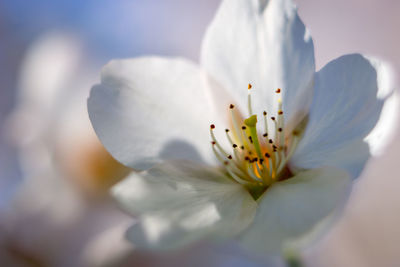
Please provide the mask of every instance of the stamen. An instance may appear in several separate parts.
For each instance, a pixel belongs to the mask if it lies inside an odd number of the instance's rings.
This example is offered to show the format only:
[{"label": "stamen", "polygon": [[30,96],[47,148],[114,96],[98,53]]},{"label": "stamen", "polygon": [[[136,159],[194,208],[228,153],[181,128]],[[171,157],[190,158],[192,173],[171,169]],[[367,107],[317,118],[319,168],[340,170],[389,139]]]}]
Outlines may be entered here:
[{"label": "stamen", "polygon": [[212,141],[216,143],[212,145],[216,145],[219,151],[227,157],[228,155],[228,154],[217,141],[213,132],[214,128],[215,130],[215,125],[213,124],[211,124],[210,129],[210,133],[212,140]]},{"label": "stamen", "polygon": [[252,86],[249,82],[248,87],[248,106],[249,116],[253,115],[251,101],[251,90]]},{"label": "stamen", "polygon": [[217,143],[213,142],[212,143],[212,149],[214,153],[214,154],[220,163],[225,164],[225,160],[223,159],[217,151],[215,147],[215,144]]},{"label": "stamen", "polygon": [[231,164],[229,165],[232,170],[233,171],[237,174],[243,177],[246,177],[246,173],[243,171],[237,166],[236,167],[236,162],[233,162],[231,157],[230,160],[233,163],[235,164]]},{"label": "stamen", "polygon": [[235,158],[237,161],[241,161],[241,158],[243,157],[241,157],[237,148],[237,145],[235,144],[234,143],[233,148]]},{"label": "stamen", "polygon": [[278,125],[277,121],[275,117],[271,117],[272,122],[273,120],[275,131],[275,136],[274,134],[275,143],[279,144],[278,131],[279,126]]},{"label": "stamen", "polygon": [[264,121],[264,125],[265,133],[264,137],[267,137],[268,135],[268,126],[267,117],[267,113],[265,110],[263,113]]},{"label": "stamen", "polygon": [[259,182],[264,182],[254,173],[254,169],[251,163],[249,164],[248,165],[248,172],[251,178]]},{"label": "stamen", "polygon": [[[278,100],[278,123],[277,123],[279,128],[278,129],[279,134],[278,135],[277,140],[278,138],[278,144],[279,146],[283,146],[284,144],[284,133],[283,129],[284,125],[284,118],[282,108],[282,100],[280,97]],[[279,91],[280,93],[280,88]]]},{"label": "stamen", "polygon": [[269,173],[268,173],[270,178],[269,181],[269,183],[273,182],[270,180],[272,180],[273,164],[272,159],[270,156],[268,159],[269,169]]},{"label": "stamen", "polygon": [[229,165],[229,161],[224,160],[221,156],[217,151],[215,147],[213,144],[212,149],[216,157],[225,167],[225,168],[232,177],[238,182],[242,184],[246,183],[248,182],[244,180],[239,177],[235,174],[231,168],[234,165]]},{"label": "stamen", "polygon": [[244,137],[243,142],[245,148],[247,147],[249,150],[249,145],[247,141],[248,139],[248,137],[246,133],[246,127],[244,126],[242,126],[242,133]]},{"label": "stamen", "polygon": [[249,182],[245,180],[244,180],[234,173],[229,167],[229,161],[228,164],[225,164],[225,167],[228,172],[232,178],[240,184],[245,185],[245,184],[249,184]]},{"label": "stamen", "polygon": [[239,129],[238,124],[236,120],[236,117],[234,113],[234,107],[236,107],[232,104],[230,104],[231,117],[234,128],[235,133],[237,137],[240,141],[241,144],[243,144],[243,140],[242,135]]},{"label": "stamen", "polygon": [[281,163],[278,169],[278,174],[283,169],[286,164],[291,158],[294,153],[295,150],[298,144],[299,140],[298,136],[294,135],[292,139],[292,141],[290,145],[290,149],[284,160]]},{"label": "stamen", "polygon": [[234,145],[234,143],[231,138],[229,134],[229,129],[226,129],[225,132],[226,132],[226,136],[228,140],[231,145]]},{"label": "stamen", "polygon": [[[264,176],[261,174],[263,174],[262,170],[260,168],[257,159],[254,163],[255,166],[259,175],[262,176]],[[260,159],[261,161],[262,163],[262,159]]]}]

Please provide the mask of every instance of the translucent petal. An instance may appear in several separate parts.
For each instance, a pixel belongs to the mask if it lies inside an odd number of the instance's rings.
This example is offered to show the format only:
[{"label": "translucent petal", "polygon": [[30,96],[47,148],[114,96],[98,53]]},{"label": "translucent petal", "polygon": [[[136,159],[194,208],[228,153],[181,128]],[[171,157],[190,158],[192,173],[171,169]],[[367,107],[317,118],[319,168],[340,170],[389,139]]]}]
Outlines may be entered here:
[{"label": "translucent petal", "polygon": [[127,238],[137,246],[142,248],[165,249],[179,248],[201,239],[217,239],[235,236],[251,223],[256,209],[256,203],[247,191],[240,185],[231,181],[217,169],[184,161],[164,163],[142,173],[133,173],[125,180],[114,187],[112,191],[113,195],[128,212],[139,216],[139,223],[132,226],[127,233]]}]

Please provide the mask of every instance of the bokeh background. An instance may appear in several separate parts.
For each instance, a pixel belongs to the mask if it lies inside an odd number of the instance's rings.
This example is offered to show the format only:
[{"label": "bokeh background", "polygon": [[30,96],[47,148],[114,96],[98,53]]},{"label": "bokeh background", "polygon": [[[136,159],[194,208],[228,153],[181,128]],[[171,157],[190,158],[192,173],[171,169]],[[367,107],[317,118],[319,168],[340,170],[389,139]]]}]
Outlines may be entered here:
[{"label": "bokeh background", "polygon": [[[0,266],[205,266],[261,266],[261,263],[225,246],[215,247],[205,244],[171,255],[156,255],[137,251],[123,239],[124,230],[134,220],[117,209],[107,195],[107,189],[128,171],[112,159],[97,140],[90,125],[86,111],[86,101],[91,85],[97,82],[100,67],[112,59],[152,54],[187,57],[197,62],[203,34],[220,1],[216,0],[105,0],[101,1],[1,0],[0,5]],[[400,154],[399,130],[385,153],[370,162],[355,186],[351,197],[342,217],[325,237],[303,253],[306,266],[400,266],[400,179],[398,165]],[[400,75],[400,0],[296,0],[300,16],[311,31],[314,40],[317,70],[339,55],[357,52],[378,57],[392,64],[396,77]]]}]

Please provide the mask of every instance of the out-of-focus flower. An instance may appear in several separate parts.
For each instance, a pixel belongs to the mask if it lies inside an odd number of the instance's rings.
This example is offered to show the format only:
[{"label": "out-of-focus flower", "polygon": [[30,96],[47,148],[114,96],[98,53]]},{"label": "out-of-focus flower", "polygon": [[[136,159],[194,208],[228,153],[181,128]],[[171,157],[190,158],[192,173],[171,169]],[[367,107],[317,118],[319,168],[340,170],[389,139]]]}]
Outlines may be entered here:
[{"label": "out-of-focus flower", "polygon": [[[107,189],[119,179],[126,175],[129,170],[111,157],[98,140],[91,127],[86,109],[86,98],[91,84],[97,79],[93,71],[94,67],[84,61],[83,51],[79,39],[69,34],[53,32],[43,36],[29,48],[22,65],[19,83],[19,92],[17,106],[8,121],[9,136],[18,149],[23,178],[14,197],[10,201],[7,210],[2,211],[0,226],[3,233],[0,239],[2,252],[14,259],[14,263],[3,262],[7,257],[1,257],[0,263],[8,266],[19,262],[23,264],[27,260],[39,266],[97,266],[90,257],[97,253],[86,253],[92,241],[97,239],[104,233],[117,231],[118,227],[125,227],[128,217],[115,209],[106,196]],[[109,255],[109,260],[113,260],[131,250],[119,234],[120,241],[113,244],[114,253]]]},{"label": "out-of-focus flower", "polygon": [[[359,175],[370,156],[382,150],[392,129],[392,116],[397,108],[397,102],[392,90],[388,71],[384,65],[372,59],[356,54],[343,56],[329,63],[319,71],[315,73],[313,42],[300,19],[292,2],[288,0],[255,1],[225,0],[206,34],[202,50],[202,69],[183,59],[151,57],[110,62],[102,71],[101,84],[93,87],[88,103],[89,114],[97,135],[114,157],[128,166],[145,171],[132,174],[113,189],[114,195],[126,210],[139,217],[139,222],[128,229],[127,238],[139,247],[157,249],[180,248],[201,239],[227,239],[236,238],[250,251],[279,255],[288,242],[298,239],[318,226],[346,200],[353,180]],[[211,164],[215,157],[220,161],[219,168]],[[261,128],[257,121],[265,122]],[[247,105],[248,116],[244,111]]]}]

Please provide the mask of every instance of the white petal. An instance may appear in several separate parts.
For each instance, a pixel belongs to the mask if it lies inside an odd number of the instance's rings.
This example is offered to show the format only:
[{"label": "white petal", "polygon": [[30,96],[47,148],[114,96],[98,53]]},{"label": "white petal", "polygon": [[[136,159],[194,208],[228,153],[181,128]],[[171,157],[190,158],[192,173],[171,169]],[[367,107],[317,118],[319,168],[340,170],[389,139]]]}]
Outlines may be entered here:
[{"label": "white petal", "polygon": [[[243,103],[247,98],[247,83],[253,83],[253,102],[255,106],[255,110],[259,115],[265,108],[269,112],[277,112],[278,96],[274,93],[277,88],[282,88],[283,106],[287,119],[294,119],[293,115],[299,112],[303,113],[308,110],[312,92],[312,84],[315,68],[313,43],[311,38],[297,14],[296,8],[291,0],[271,0],[264,4],[257,0],[225,0],[219,9],[214,20],[208,29],[203,42],[202,53],[202,64],[218,83],[235,95],[238,103]],[[301,119],[297,115],[295,119]]]},{"label": "white petal", "polygon": [[136,246],[144,248],[165,249],[178,248],[204,238],[218,238],[231,237],[236,235],[251,223],[256,209],[256,203],[247,191],[241,186],[231,181],[215,168],[195,164],[184,161],[179,161],[155,166],[150,170],[140,173],[133,173],[127,179],[115,186],[112,190],[113,195],[127,211],[135,215],[139,215],[139,223],[131,227],[128,231],[127,236]]},{"label": "white petal", "polygon": [[93,87],[88,103],[89,114],[94,128],[101,141],[116,159],[133,168],[144,169],[148,168],[155,163],[167,158],[198,160],[211,158],[209,130],[211,119],[209,104],[204,88],[204,77],[202,72],[193,64],[182,59],[169,59],[153,57],[111,61],[103,70],[101,84]]},{"label": "white petal", "polygon": [[395,136],[398,124],[400,105],[400,98],[398,90],[393,90],[394,86],[394,76],[393,69],[387,64],[372,58],[368,58],[373,66],[376,68],[378,77],[378,84],[379,88],[378,95],[378,99],[385,99],[385,101],[378,121],[375,127],[365,139],[365,140],[369,145],[371,154],[374,156],[380,155],[391,142]]},{"label": "white petal", "polygon": [[296,176],[288,180],[276,184],[266,191],[260,200],[254,222],[241,236],[242,243],[248,250],[262,252],[269,254],[280,254],[286,242],[290,242],[312,230],[315,226],[330,214],[342,201],[346,200],[350,189],[351,181],[348,174],[344,171],[330,167],[315,169],[298,173]]},{"label": "white petal", "polygon": [[354,54],[341,57],[329,63],[316,74],[314,97],[309,116],[309,122],[303,138],[291,161],[292,167],[299,169],[306,169],[329,165],[345,169],[355,178],[359,175],[370,155],[368,144],[364,139],[374,128],[378,121],[386,98],[391,95],[374,67],[369,60],[358,54]]}]

